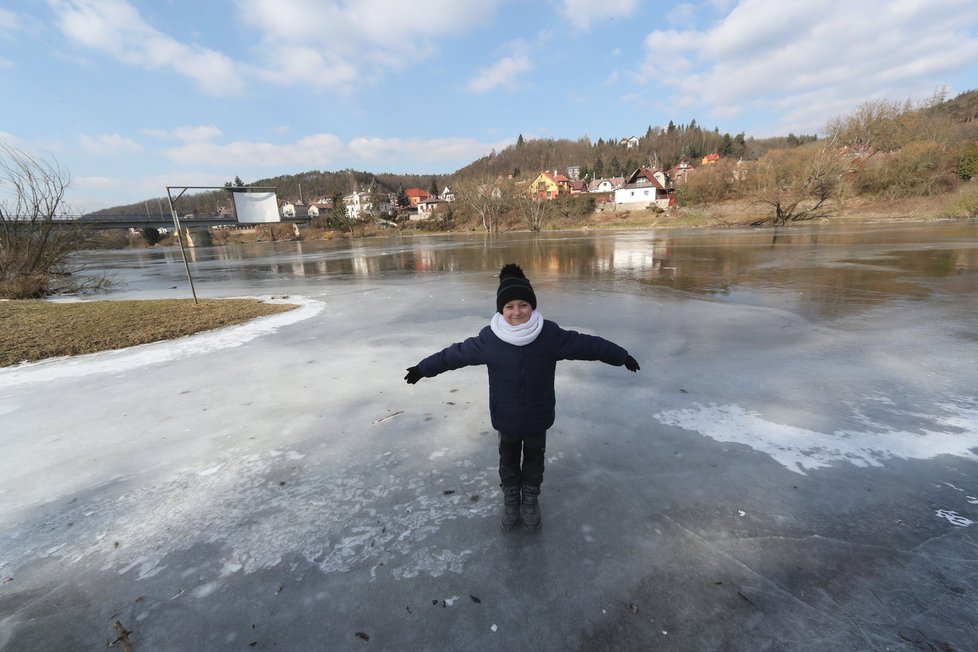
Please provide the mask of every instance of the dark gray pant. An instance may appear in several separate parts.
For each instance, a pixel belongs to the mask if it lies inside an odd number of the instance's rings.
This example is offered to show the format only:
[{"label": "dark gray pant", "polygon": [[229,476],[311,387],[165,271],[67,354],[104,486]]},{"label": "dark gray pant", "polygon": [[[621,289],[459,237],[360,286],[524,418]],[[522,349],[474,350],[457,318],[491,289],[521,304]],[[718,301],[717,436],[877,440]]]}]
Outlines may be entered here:
[{"label": "dark gray pant", "polygon": [[527,485],[538,486],[542,483],[543,478],[545,455],[546,432],[523,435],[499,432],[499,472],[502,487]]}]

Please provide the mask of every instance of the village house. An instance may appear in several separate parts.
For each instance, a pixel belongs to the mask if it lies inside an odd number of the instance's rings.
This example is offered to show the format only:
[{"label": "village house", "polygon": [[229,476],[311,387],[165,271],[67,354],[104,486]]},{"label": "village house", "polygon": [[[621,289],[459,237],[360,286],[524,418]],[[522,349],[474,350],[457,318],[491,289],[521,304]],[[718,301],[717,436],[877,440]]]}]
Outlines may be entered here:
[{"label": "village house", "polygon": [[677,165],[667,171],[667,175],[672,179],[674,184],[678,185],[686,182],[688,178],[689,173],[695,168],[684,160]]},{"label": "village house", "polygon": [[456,197],[455,193],[451,189],[450,187],[446,186],[440,195],[440,198],[446,202],[451,202],[455,201]]},{"label": "village house", "polygon": [[390,215],[392,211],[392,203],[387,195],[369,191],[361,190],[347,195],[343,199],[347,217],[352,220],[358,220],[377,215]]},{"label": "village house", "polygon": [[312,218],[320,216],[322,214],[330,212],[333,207],[333,203],[332,198],[319,198],[309,204],[306,212],[308,217]]},{"label": "village house", "polygon": [[420,202],[428,199],[432,196],[428,192],[420,188],[407,188],[404,192],[410,207],[417,207]]},{"label": "village house", "polygon": [[667,208],[674,200],[674,196],[671,190],[671,183],[666,174],[661,171],[643,167],[639,167],[627,178],[625,184],[614,192],[615,207],[626,210],[640,210],[656,205],[662,208]]},{"label": "village house", "polygon": [[415,220],[426,220],[432,218],[439,212],[443,210],[448,202],[442,199],[435,197],[430,197],[417,205],[417,215],[412,215],[410,219]]},{"label": "village house", "polygon": [[703,157],[702,161],[702,165],[707,165],[716,163],[721,159],[720,155],[716,153],[711,153]]},{"label": "village house", "polygon": [[588,192],[595,193],[606,193],[611,192],[623,186],[625,182],[625,177],[614,177],[612,178],[601,178],[592,180],[588,185]]},{"label": "village house", "polygon": [[626,149],[633,149],[639,147],[639,138],[634,136],[626,137],[621,139],[618,144],[622,146],[626,147]]},{"label": "village house", "polygon": [[541,172],[538,176],[531,181],[528,187],[528,193],[532,198],[553,200],[561,194],[570,193],[570,179],[554,170],[553,172],[546,170]]}]

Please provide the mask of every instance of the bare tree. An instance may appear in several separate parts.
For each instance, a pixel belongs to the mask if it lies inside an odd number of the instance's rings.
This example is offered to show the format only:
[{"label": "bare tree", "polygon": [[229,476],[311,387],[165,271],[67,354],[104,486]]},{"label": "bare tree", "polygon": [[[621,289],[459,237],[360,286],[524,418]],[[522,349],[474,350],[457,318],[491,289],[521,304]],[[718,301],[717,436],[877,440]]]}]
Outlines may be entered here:
[{"label": "bare tree", "polygon": [[494,232],[498,230],[500,219],[507,207],[510,193],[508,185],[500,179],[492,179],[485,176],[464,181],[456,187],[455,192],[460,202],[479,216],[486,232]]},{"label": "bare tree", "polygon": [[70,184],[70,175],[58,163],[35,158],[19,149],[0,142],[0,296],[7,298],[27,298],[44,296],[57,290],[67,289],[77,291],[107,285],[106,279],[70,278],[82,269],[71,262],[71,255],[91,244],[94,233],[68,218],[69,209],[65,202],[65,194]]},{"label": "bare tree", "polygon": [[804,148],[773,150],[764,155],[752,169],[746,181],[747,195],[753,204],[766,206],[773,210],[771,214],[753,223],[758,225],[768,223],[779,226],[791,221],[809,220],[827,215],[829,211],[830,201],[838,195],[839,182],[845,167],[832,142],[813,144]]},{"label": "bare tree", "polygon": [[540,231],[546,219],[552,215],[553,211],[552,201],[538,197],[531,197],[524,193],[520,193],[515,196],[515,201],[516,211],[522,220],[532,231],[536,232]]}]

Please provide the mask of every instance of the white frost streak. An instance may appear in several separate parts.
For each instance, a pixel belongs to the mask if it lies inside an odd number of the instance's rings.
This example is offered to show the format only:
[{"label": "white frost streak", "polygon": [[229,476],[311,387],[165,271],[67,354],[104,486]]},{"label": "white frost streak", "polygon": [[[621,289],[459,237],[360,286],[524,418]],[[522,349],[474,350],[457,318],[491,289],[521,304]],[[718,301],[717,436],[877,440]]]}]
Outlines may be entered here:
[{"label": "white frost streak", "polygon": [[[221,465],[187,469],[158,486],[137,488],[119,497],[78,503],[54,515],[10,526],[0,533],[0,570],[7,572],[54,555],[67,564],[93,562],[122,574],[135,570],[140,579],[153,577],[167,567],[167,556],[182,554],[197,545],[215,546],[221,553],[194,570],[202,583],[189,594],[200,599],[210,595],[230,573],[266,570],[293,556],[302,557],[325,573],[373,567],[371,579],[383,571],[398,579],[462,572],[464,560],[474,554],[472,550],[448,550],[439,534],[443,523],[459,519],[488,518],[495,514],[495,501],[481,499],[494,493],[494,483],[488,469],[458,481],[458,492],[446,495],[432,485],[427,471],[407,479],[392,474],[368,483],[363,469],[351,467],[338,473],[308,472],[297,477],[286,471],[301,454],[291,450],[270,450],[258,455],[231,451]],[[53,523],[72,523],[72,528],[52,527]],[[393,507],[388,506],[392,496],[398,497]]]},{"label": "white frost streak", "polygon": [[840,462],[849,462],[857,466],[881,466],[885,460],[894,458],[915,459],[929,459],[943,454],[978,459],[972,449],[978,448],[978,403],[973,399],[965,399],[935,405],[942,413],[927,418],[940,429],[912,432],[894,429],[882,424],[866,424],[874,427],[867,430],[839,430],[829,434],[765,420],[761,415],[736,405],[699,405],[686,409],[667,410],[655,414],[654,418],[664,424],[694,431],[718,441],[744,444],[770,456],[790,470],[800,473]]},{"label": "white frost streak", "polygon": [[301,297],[291,297],[286,300],[267,300],[268,303],[299,304],[297,309],[260,318],[244,324],[200,333],[174,340],[67,358],[61,358],[0,369],[0,388],[32,382],[46,382],[103,373],[119,373],[153,364],[185,359],[244,344],[258,337],[272,333],[281,328],[315,316],[324,309],[326,303]]}]

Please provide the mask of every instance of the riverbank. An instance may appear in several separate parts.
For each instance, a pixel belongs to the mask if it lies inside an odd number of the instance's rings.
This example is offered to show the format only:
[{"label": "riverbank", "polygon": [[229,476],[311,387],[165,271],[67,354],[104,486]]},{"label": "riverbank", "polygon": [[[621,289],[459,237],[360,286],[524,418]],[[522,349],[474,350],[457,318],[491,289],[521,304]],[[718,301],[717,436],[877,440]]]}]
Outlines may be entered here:
[{"label": "riverbank", "polygon": [[0,301],[0,322],[5,326],[0,331],[0,368],[56,357],[81,355],[177,338],[199,332],[243,323],[253,319],[293,309],[296,305],[268,303],[255,299],[202,300],[198,304],[187,300],[55,302],[39,300]]}]

